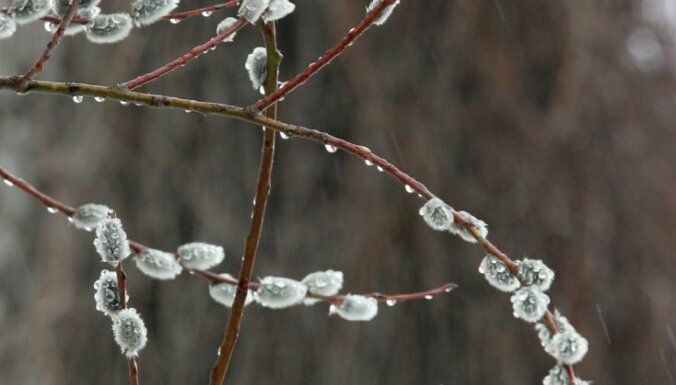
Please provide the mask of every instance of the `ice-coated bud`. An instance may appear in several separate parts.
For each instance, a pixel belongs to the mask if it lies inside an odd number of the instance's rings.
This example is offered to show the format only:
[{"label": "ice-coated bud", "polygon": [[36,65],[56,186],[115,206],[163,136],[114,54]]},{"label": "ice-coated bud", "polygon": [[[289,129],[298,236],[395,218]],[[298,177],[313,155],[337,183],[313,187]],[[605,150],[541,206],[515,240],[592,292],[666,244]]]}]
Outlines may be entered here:
[{"label": "ice-coated bud", "polygon": [[[547,346],[551,340],[552,336],[552,333],[548,327],[548,326],[543,323],[539,323],[534,326],[543,347]],[[575,331],[574,327],[570,323],[566,317],[560,314],[559,310],[554,310],[554,320],[556,325],[559,332],[568,331]]]},{"label": "ice-coated bud", "polygon": [[340,305],[331,305],[329,312],[330,315],[337,314],[342,318],[349,321],[369,321],[377,315],[378,311],[378,302],[375,298],[358,295],[347,294]]},{"label": "ice-coated bud", "polygon": [[[374,22],[375,25],[381,25],[385,23],[390,16],[396,6],[399,4],[400,0],[396,0],[395,2],[385,8],[380,15]],[[373,0],[367,8],[367,13],[372,11],[384,0]]]},{"label": "ice-coated bud", "polygon": [[[212,298],[217,302],[227,307],[232,307],[238,286],[230,284],[221,282],[212,282],[209,287],[209,293]],[[250,289],[245,300],[245,306],[253,301],[254,296]],[[236,281],[238,280],[228,274],[220,274],[221,277],[227,278]]]},{"label": "ice-coated bud", "polygon": [[[331,296],[337,294],[342,287],[344,279],[342,271],[327,270],[325,271],[320,271],[312,273],[306,276],[301,282],[307,286],[309,293],[317,294],[325,296]],[[305,298],[302,302],[306,305],[311,305],[320,301],[313,298]]]},{"label": "ice-coated bud", "polygon": [[16,31],[17,24],[14,18],[6,14],[0,13],[0,39],[10,38]]},{"label": "ice-coated bud", "polygon": [[[488,228],[487,224],[483,221],[478,219],[469,213],[465,211],[460,211],[459,214],[463,216],[467,220],[475,227],[479,234],[482,238],[486,238],[488,234]],[[477,241],[470,232],[461,225],[457,223],[453,223],[450,228],[449,231],[453,234],[460,236],[464,240],[471,243],[476,243]]]},{"label": "ice-coated bud", "polygon": [[[563,367],[557,365],[549,371],[548,375],[543,379],[543,385],[569,385],[569,378],[567,373]],[[574,382],[575,385],[588,385],[592,384],[588,381],[585,381],[575,377]]]},{"label": "ice-coated bud", "polygon": [[517,261],[519,277],[525,286],[532,285],[537,285],[543,292],[549,289],[554,279],[555,273],[540,260],[528,259],[526,258],[521,261]]},{"label": "ice-coated bud", "polygon": [[419,209],[419,214],[432,229],[439,231],[449,230],[453,222],[453,216],[451,211],[441,199],[435,197],[426,202],[424,206]]},{"label": "ice-coated bud", "polygon": [[176,260],[173,254],[153,249],[146,249],[134,259],[139,270],[150,277],[161,280],[173,279],[181,273],[182,267]]},{"label": "ice-coated bud", "polygon": [[[52,9],[58,16],[62,17],[66,15],[70,8],[70,0],[52,0],[52,6],[51,4]],[[101,0],[80,0],[80,3],[78,9],[88,9],[97,6]]]},{"label": "ice-coated bud", "polygon": [[123,308],[119,300],[119,290],[116,272],[105,270],[103,270],[94,285],[95,292],[94,297],[96,305],[96,310],[100,311],[107,315],[110,315],[122,309]]},{"label": "ice-coated bud", "polygon": [[486,255],[479,266],[479,272],[484,275],[489,284],[501,291],[506,292],[511,292],[520,287],[520,283],[507,267],[496,257],[492,255]]},{"label": "ice-coated bud", "polygon": [[276,309],[288,307],[296,305],[302,302],[307,292],[307,287],[300,282],[291,279],[280,277],[269,276],[264,278],[260,281],[260,285],[255,295],[257,302],[263,306]]},{"label": "ice-coated bud", "polygon": [[94,244],[98,253],[104,262],[108,262],[114,265],[128,256],[131,252],[127,238],[121,222],[118,218],[108,218],[99,223],[96,230],[96,238]]},{"label": "ice-coated bud", "polygon": [[549,297],[545,294],[536,286],[527,286],[518,290],[512,295],[511,300],[513,307],[515,317],[531,323],[534,323],[541,319],[546,311],[550,301]]},{"label": "ice-coated bud", "polygon": [[[217,25],[216,34],[220,34],[231,27],[236,23],[237,23],[237,19],[232,17],[228,17],[223,20]],[[227,38],[223,39],[223,42],[232,42],[236,36],[236,32],[232,32]]]},{"label": "ice-coated bud", "polygon": [[97,15],[90,23],[86,32],[87,39],[93,43],[106,44],[119,42],[128,36],[133,26],[131,17],[125,13],[117,13],[113,14]]},{"label": "ice-coated bud", "polygon": [[574,330],[563,330],[553,335],[549,343],[545,347],[545,351],[553,357],[560,363],[573,365],[581,361],[588,351],[588,341]]},{"label": "ice-coated bud", "polygon": [[146,26],[155,23],[172,12],[179,4],[179,0],[136,0],[131,3],[132,11],[131,11],[135,24],[138,26]]},{"label": "ice-coated bud", "polygon": [[223,247],[200,242],[193,242],[180,246],[177,251],[179,257],[179,261],[185,268],[192,269],[206,270],[217,265],[222,262],[225,256]]},{"label": "ice-coated bud", "polygon": [[122,352],[129,358],[136,357],[141,349],[143,349],[147,341],[147,330],[142,319],[134,308],[128,308],[120,311],[113,316],[113,331],[115,340]]},{"label": "ice-coated bud", "polygon": [[106,206],[100,204],[88,203],[90,204],[85,204],[77,208],[75,214],[71,217],[71,221],[76,228],[90,231],[97,228],[100,223],[109,217],[113,210]]},{"label": "ice-coated bud", "polygon": [[17,23],[22,24],[28,23],[36,20],[46,15],[51,10],[51,4],[50,0],[15,0],[12,4],[9,10],[10,14],[13,15]]},{"label": "ice-coated bud", "polygon": [[250,24],[255,24],[262,15],[266,10],[270,4],[270,0],[243,0],[240,7],[238,11],[238,16],[243,18],[247,20]]},{"label": "ice-coated bud", "polygon": [[278,20],[288,15],[294,11],[295,7],[293,3],[287,0],[271,0],[268,7],[262,15],[262,18],[265,23]]},{"label": "ice-coated bud", "polygon": [[245,68],[252,83],[254,89],[259,89],[264,85],[267,78],[267,52],[265,47],[256,47],[247,57],[245,64]]}]

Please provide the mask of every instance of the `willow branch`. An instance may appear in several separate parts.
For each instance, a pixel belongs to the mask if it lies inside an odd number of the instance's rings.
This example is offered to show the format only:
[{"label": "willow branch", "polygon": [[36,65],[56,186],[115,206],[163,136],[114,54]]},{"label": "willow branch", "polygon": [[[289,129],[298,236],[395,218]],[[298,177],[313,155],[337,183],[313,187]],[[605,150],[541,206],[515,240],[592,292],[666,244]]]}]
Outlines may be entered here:
[{"label": "willow branch", "polygon": [[19,90],[25,88],[28,82],[32,80],[34,76],[42,72],[44,65],[49,59],[56,48],[59,44],[64,34],[67,27],[76,14],[80,4],[80,0],[71,0],[70,6],[68,11],[59,24],[45,48],[42,54],[35,63],[22,77],[21,81],[18,85]]},{"label": "willow branch", "polygon": [[[246,238],[244,254],[240,268],[238,285],[234,301],[229,316],[223,339],[219,349],[220,353],[216,359],[210,380],[210,385],[221,385],[225,378],[239,333],[250,280],[251,280],[264,219],[267,203],[271,189],[271,180],[274,160],[276,132],[270,128],[264,128],[261,161],[254,203],[253,214],[251,218],[249,232]],[[267,76],[265,90],[268,94],[277,89],[279,67],[283,57],[277,48],[275,22],[263,25],[262,30],[265,39],[267,52]],[[277,119],[277,103],[265,112],[266,118]]]},{"label": "willow branch", "polygon": [[274,92],[263,97],[250,107],[255,111],[262,111],[268,107],[276,101],[284,98],[296,88],[304,83],[311,77],[337,57],[360,36],[368,29],[372,26],[375,21],[380,17],[384,10],[395,2],[395,0],[382,0],[373,10],[366,15],[358,25],[350,29],[348,33],[334,46],[326,51],[323,55],[301,72],[288,81],[280,88]]},{"label": "willow branch", "polygon": [[248,23],[243,19],[239,19],[236,23],[222,31],[206,42],[193,48],[187,53],[168,63],[150,72],[146,73],[126,82],[119,84],[118,87],[125,89],[132,90],[150,82],[175,70],[185,65],[192,60],[205,53],[215,47],[234,33],[244,27]]},{"label": "willow branch", "polygon": [[[64,83],[40,81],[31,81],[26,89],[31,91],[66,95],[71,96],[79,95],[88,96],[95,96],[124,101],[160,108],[169,108],[199,112],[204,114],[225,116],[267,127],[284,133],[289,136],[293,136],[317,142],[340,149],[369,163],[376,166],[418,194],[420,198],[428,200],[436,196],[426,186],[385,159],[375,154],[368,148],[333,136],[321,131],[278,121],[254,112],[250,109],[223,104],[204,102],[159,95],[122,90],[118,88],[76,83]],[[480,235],[476,229],[457,211],[449,206],[457,223],[469,231],[486,253],[494,256],[504,263],[514,274],[516,263],[489,241]],[[0,77],[0,89],[7,88],[16,90],[17,77]],[[549,329],[554,333],[558,331],[553,315],[547,310],[544,320]],[[573,373],[572,367],[566,365],[565,367],[569,374]]]},{"label": "willow branch", "polygon": [[[117,279],[118,287],[119,303],[122,308],[127,308],[127,292],[126,288],[127,278],[123,268],[122,262],[119,262],[117,265],[115,270]],[[135,359],[136,358],[132,357],[127,359],[128,372],[129,374],[130,385],[139,385],[138,372],[138,367]]]}]

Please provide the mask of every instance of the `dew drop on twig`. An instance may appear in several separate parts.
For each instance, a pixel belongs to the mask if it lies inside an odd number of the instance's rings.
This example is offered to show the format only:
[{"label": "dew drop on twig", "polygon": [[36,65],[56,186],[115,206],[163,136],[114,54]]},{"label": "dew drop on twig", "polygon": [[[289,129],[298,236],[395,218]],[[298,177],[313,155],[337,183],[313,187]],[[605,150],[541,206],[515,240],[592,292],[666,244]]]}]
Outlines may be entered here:
[{"label": "dew drop on twig", "polygon": [[405,187],[405,191],[408,193],[413,193],[414,191],[414,190],[410,185],[406,184]]},{"label": "dew drop on twig", "polygon": [[380,166],[377,166],[377,171],[382,172],[385,170]]},{"label": "dew drop on twig", "polygon": [[124,106],[126,106],[130,103],[128,102],[123,100],[122,99],[119,103]]},{"label": "dew drop on twig", "polygon": [[289,137],[286,133],[285,133],[280,131],[280,137],[285,140],[290,138]]},{"label": "dew drop on twig", "polygon": [[181,20],[177,18],[172,18],[169,20],[171,24],[177,24],[181,22]]},{"label": "dew drop on twig", "polygon": [[213,13],[213,11],[203,11],[201,14],[202,16],[206,18],[211,16]]},{"label": "dew drop on twig", "polygon": [[373,166],[373,162],[368,159],[367,159],[364,161],[367,166]]},{"label": "dew drop on twig", "polygon": [[53,30],[53,24],[50,22],[45,22],[44,25],[44,29],[48,32],[52,32]]},{"label": "dew drop on twig", "polygon": [[13,182],[11,182],[11,181],[7,179],[3,179],[5,185],[9,186],[10,187],[14,186]]},{"label": "dew drop on twig", "polygon": [[428,300],[432,300],[433,298],[433,296],[431,295],[426,295],[425,294],[424,299]]},{"label": "dew drop on twig", "polygon": [[94,100],[99,103],[101,103],[106,100],[105,99],[104,97],[103,97],[98,96],[94,97]]},{"label": "dew drop on twig", "polygon": [[330,153],[335,153],[337,151],[337,147],[329,144],[326,144],[325,147],[326,151]]},{"label": "dew drop on twig", "polygon": [[53,214],[57,213],[58,211],[59,210],[53,207],[47,207],[47,209],[48,213]]},{"label": "dew drop on twig", "polygon": [[397,301],[393,299],[388,299],[387,301],[386,299],[386,304],[391,307],[395,306],[397,303]]},{"label": "dew drop on twig", "polygon": [[84,99],[85,98],[81,95],[77,95],[72,97],[73,102],[77,104],[81,103]]}]

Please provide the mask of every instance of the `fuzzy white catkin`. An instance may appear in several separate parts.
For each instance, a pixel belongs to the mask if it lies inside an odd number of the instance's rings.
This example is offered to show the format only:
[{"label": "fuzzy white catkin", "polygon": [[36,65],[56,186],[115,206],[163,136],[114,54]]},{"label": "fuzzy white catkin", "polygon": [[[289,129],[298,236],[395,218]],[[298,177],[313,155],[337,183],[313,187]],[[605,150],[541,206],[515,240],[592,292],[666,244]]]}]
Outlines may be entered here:
[{"label": "fuzzy white catkin", "polygon": [[0,13],[0,39],[10,38],[16,31],[17,24],[14,18],[8,15]]},{"label": "fuzzy white catkin", "polygon": [[588,351],[588,341],[577,332],[574,330],[565,330],[558,333],[554,334],[549,343],[545,347],[545,351],[553,357],[560,363],[573,365],[581,361]]},{"label": "fuzzy white catkin", "polygon": [[75,213],[71,218],[71,222],[76,228],[90,231],[97,228],[98,225],[104,220],[108,218],[113,211],[107,206],[99,204],[90,203],[82,205],[77,208]]},{"label": "fuzzy white catkin", "polygon": [[222,262],[225,256],[223,247],[201,242],[193,242],[180,246],[177,251],[179,257],[179,261],[185,268],[192,269],[206,270],[217,265]]},{"label": "fuzzy white catkin", "polygon": [[250,24],[255,24],[262,15],[266,10],[270,4],[270,0],[243,0],[240,7],[238,11],[238,16],[243,18],[247,20]]},{"label": "fuzzy white catkin", "polygon": [[[62,17],[66,15],[70,8],[70,0],[51,0],[51,5],[52,9],[57,15]],[[88,9],[97,6],[101,0],[80,0],[80,3],[77,9],[81,10]]]},{"label": "fuzzy white catkin", "polygon": [[[399,4],[400,0],[396,0],[395,2],[385,8],[380,15],[374,22],[374,24],[379,26],[385,23],[392,13],[395,7]],[[370,12],[376,8],[384,0],[373,0],[367,8],[367,12]]]},{"label": "fuzzy white catkin", "polygon": [[[331,296],[337,294],[343,286],[344,276],[341,271],[328,270],[324,271],[320,271],[312,273],[307,276],[300,282],[307,286],[309,293],[317,294],[325,296]],[[302,301],[306,305],[311,305],[320,301],[318,299],[312,298],[306,298]]]},{"label": "fuzzy white catkin", "polygon": [[526,259],[517,262],[519,276],[524,285],[537,285],[543,292],[548,290],[550,288],[556,274],[540,260]]},{"label": "fuzzy white catkin", "polygon": [[18,24],[25,24],[36,20],[46,15],[51,10],[51,4],[50,0],[15,0],[12,4],[9,10],[10,14],[13,15]]},{"label": "fuzzy white catkin", "polygon": [[109,263],[114,266],[120,261],[128,257],[131,253],[127,236],[122,226],[121,221],[117,218],[108,218],[99,223],[96,230],[96,238],[94,242],[95,247],[102,260]]},{"label": "fuzzy white catkin", "polygon": [[119,300],[119,288],[117,279],[117,275],[114,271],[103,270],[94,285],[95,292],[94,297],[96,306],[96,310],[100,311],[107,315],[111,315],[123,308]]},{"label": "fuzzy white catkin", "polygon": [[120,311],[113,316],[113,331],[115,340],[122,352],[129,358],[136,357],[141,349],[143,349],[147,342],[147,330],[142,319],[134,308],[128,308]]},{"label": "fuzzy white catkin", "polygon": [[496,257],[492,255],[486,255],[479,266],[479,272],[485,276],[490,285],[504,292],[511,292],[520,287],[520,283],[507,267]]},{"label": "fuzzy white catkin", "polygon": [[161,280],[173,279],[181,273],[182,267],[176,260],[173,254],[153,249],[146,249],[135,258],[135,260],[138,269],[149,277]]},{"label": "fuzzy white catkin", "polygon": [[[483,221],[475,217],[471,214],[465,211],[459,211],[459,214],[469,221],[472,225],[477,231],[481,237],[486,238],[488,234],[488,228],[487,224]],[[449,230],[452,234],[460,236],[464,240],[470,243],[476,243],[477,241],[470,232],[461,225],[457,223],[452,223]]]},{"label": "fuzzy white catkin", "polygon": [[511,300],[513,306],[514,316],[527,322],[534,323],[541,319],[546,311],[550,301],[549,297],[541,291],[538,286],[527,286],[518,290],[512,295]]},{"label": "fuzzy white catkin", "polygon": [[[232,307],[237,290],[237,286],[226,283],[220,282],[214,282],[209,285],[209,293],[213,300],[227,307]],[[254,297],[253,293],[249,290],[246,297],[245,302],[245,306],[252,302]],[[222,277],[237,281],[236,279],[229,274],[218,274]]]},{"label": "fuzzy white catkin", "polygon": [[[559,332],[568,331],[575,331],[575,329],[570,323],[566,317],[562,315],[559,311],[555,309],[554,314],[554,321],[556,325]],[[552,336],[552,333],[548,327],[548,326],[543,323],[539,323],[534,326],[543,347],[547,346],[551,340]]]},{"label": "fuzzy white catkin", "polygon": [[90,23],[86,32],[86,36],[88,40],[94,43],[105,44],[115,43],[125,39],[129,34],[133,28],[132,19],[127,13],[117,13],[113,14],[97,15]]},{"label": "fuzzy white catkin", "polygon": [[131,5],[132,9],[131,13],[135,23],[138,26],[146,26],[155,23],[172,12],[179,4],[179,0],[134,0]]},{"label": "fuzzy white catkin", "polygon": [[264,85],[267,78],[267,52],[265,47],[256,47],[247,57],[245,64],[245,69],[246,69],[250,80],[254,89],[260,89]]},{"label": "fuzzy white catkin", "polygon": [[292,13],[295,9],[295,5],[288,0],[271,0],[268,7],[262,15],[261,17],[265,23],[278,20]]},{"label": "fuzzy white catkin", "polygon": [[307,292],[307,287],[300,282],[288,278],[269,276],[264,278],[260,281],[260,285],[256,293],[255,298],[259,304],[265,307],[276,309],[284,308],[296,305],[302,302]]},{"label": "fuzzy white catkin", "polygon": [[433,229],[439,231],[449,230],[449,229],[453,222],[453,216],[451,211],[441,199],[435,197],[426,202],[424,206],[420,208],[419,215],[423,217],[424,221]]},{"label": "fuzzy white catkin", "polygon": [[377,315],[378,311],[378,302],[375,298],[349,294],[345,296],[345,297],[343,302],[339,305],[331,305],[329,312],[329,314],[337,314],[342,318],[349,321],[369,321]]},{"label": "fuzzy white catkin", "polygon": [[[216,34],[220,34],[234,25],[237,21],[237,19],[232,17],[228,17],[223,20],[217,25]],[[227,38],[223,39],[223,42],[232,42],[236,36],[236,32],[232,32]]]},{"label": "fuzzy white catkin", "polygon": [[[548,375],[543,379],[543,385],[569,385],[569,378],[567,373],[563,367],[557,365],[549,371]],[[574,385],[590,385],[591,383],[587,381],[574,377]]]}]

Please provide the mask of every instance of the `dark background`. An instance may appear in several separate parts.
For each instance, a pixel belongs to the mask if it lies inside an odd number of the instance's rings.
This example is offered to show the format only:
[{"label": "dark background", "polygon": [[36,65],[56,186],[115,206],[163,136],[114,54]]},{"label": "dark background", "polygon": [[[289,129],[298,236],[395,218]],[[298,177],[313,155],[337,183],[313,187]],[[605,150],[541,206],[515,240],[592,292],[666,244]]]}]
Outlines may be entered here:
[{"label": "dark background", "polygon": [[[490,239],[513,257],[543,258],[558,274],[550,294],[553,302],[589,340],[590,352],[577,369],[579,376],[599,384],[673,384],[676,373],[674,257],[676,246],[676,130],[674,40],[676,8],[667,0],[523,0],[404,0],[384,26],[372,29],[332,64],[287,98],[280,107],[280,119],[322,130],[371,148],[423,182],[453,207],[467,210],[490,223]],[[461,288],[434,300],[385,306],[371,323],[353,323],[327,316],[326,304],[277,311],[248,306],[227,384],[538,384],[555,362],[544,353],[531,326],[513,318],[508,296],[491,289],[477,272],[482,250],[455,237],[431,231],[416,214],[422,202],[393,180],[345,153],[330,154],[315,143],[295,139],[279,142],[271,197],[255,274],[300,277],[328,267],[346,273],[345,292],[410,292],[454,281]],[[216,270],[236,274],[247,230],[260,153],[261,128],[223,118],[121,105],[115,102],[75,104],[65,97],[41,94],[22,96],[0,93],[0,164],[72,206],[97,201],[115,208],[131,238],[167,251],[194,239],[223,245],[228,257]],[[20,191],[0,186],[0,384],[127,384],[126,364],[113,340],[109,320],[94,309],[92,285],[102,268],[89,233],[79,232]],[[207,384],[228,311],[210,300],[204,281],[186,274],[171,282],[152,281],[128,264],[131,305],[139,309],[149,329],[149,342],[139,359],[141,384]],[[133,32],[129,39],[114,45],[94,45],[81,36],[65,39],[40,78],[113,85],[159,66],[213,36],[216,24],[234,9],[173,24],[164,22]],[[257,28],[248,27],[231,43],[142,89],[151,92],[246,106],[257,98],[243,68],[246,55],[263,40]],[[280,46],[285,56],[280,77],[287,80],[331,46],[364,16],[364,1],[299,1],[296,12],[278,24]],[[0,74],[20,74],[35,60],[48,38],[40,22],[21,27],[12,39],[0,41]],[[208,4],[201,1],[181,6],[186,9]]]}]

